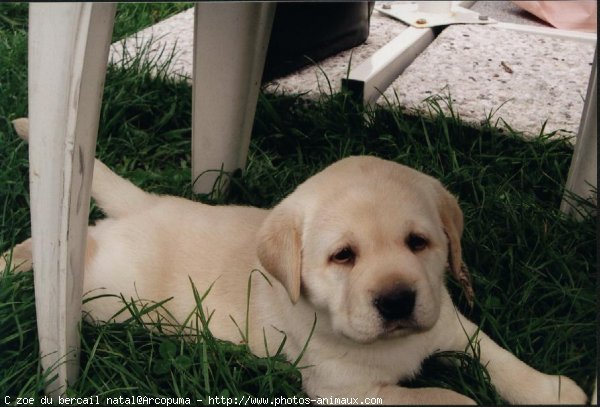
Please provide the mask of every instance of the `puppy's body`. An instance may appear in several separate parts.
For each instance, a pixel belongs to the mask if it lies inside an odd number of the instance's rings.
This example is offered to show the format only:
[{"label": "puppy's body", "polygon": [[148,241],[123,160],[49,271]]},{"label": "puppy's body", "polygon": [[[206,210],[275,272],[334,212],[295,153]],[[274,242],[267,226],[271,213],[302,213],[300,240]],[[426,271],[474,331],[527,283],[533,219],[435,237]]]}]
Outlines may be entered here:
[{"label": "puppy's body", "polygon": [[[226,324],[221,322],[220,314],[230,313],[242,328],[246,305],[247,289],[245,285],[234,283],[240,279],[248,280],[251,271],[259,266],[255,256],[249,255],[256,247],[254,232],[266,215],[266,211],[254,208],[234,207],[213,207],[172,197],[166,197],[154,201],[147,207],[117,219],[109,218],[99,222],[97,226],[89,228],[89,240],[91,248],[86,267],[84,290],[95,290],[94,295],[102,293],[97,290],[101,286],[106,293],[123,293],[126,299],[158,300],[171,298],[167,307],[181,323],[192,310],[195,304],[190,279],[197,285],[201,295],[214,282],[211,293],[204,302],[207,308],[220,298],[226,299],[227,308],[214,314],[219,321],[210,325],[217,331]],[[91,303],[91,317],[106,321],[117,312],[111,299],[100,299],[108,303],[106,307]],[[234,336],[226,330],[218,333],[233,341]],[[226,235],[228,245],[219,244]],[[203,263],[197,263],[199,255],[203,257]],[[207,242],[199,248],[197,241]],[[226,219],[232,219],[237,223],[229,223]]]},{"label": "puppy's body", "polygon": [[[300,355],[316,319],[316,327],[301,361],[304,390],[312,397],[382,397],[385,404],[466,404],[473,400],[452,391],[438,388],[406,389],[396,383],[415,374],[426,357],[439,350],[468,351],[469,340],[476,338],[480,347],[480,356],[502,398],[515,403],[585,403],[586,396],[571,379],[539,373],[494,343],[473,324],[456,311],[443,281],[446,265],[461,282],[468,285],[468,279],[461,268],[460,238],[462,231],[462,214],[454,198],[434,179],[407,167],[371,157],[351,157],[334,164],[305,182],[271,211],[247,207],[210,206],[174,197],[152,195],[137,188],[96,160],[91,194],[108,217],[89,229],[83,290],[93,295],[122,293],[125,298],[159,301],[173,297],[165,306],[178,322],[184,322],[196,305],[190,283],[191,278],[201,295],[210,289],[202,304],[206,314],[211,316],[209,328],[216,337],[236,343],[247,339],[251,350],[258,355],[274,354],[286,335],[284,351],[292,361]],[[96,321],[110,320],[123,305],[113,296],[86,302],[83,309]],[[32,266],[29,240],[13,250],[13,265],[22,263],[21,270]],[[248,280],[252,283],[247,311]]]}]

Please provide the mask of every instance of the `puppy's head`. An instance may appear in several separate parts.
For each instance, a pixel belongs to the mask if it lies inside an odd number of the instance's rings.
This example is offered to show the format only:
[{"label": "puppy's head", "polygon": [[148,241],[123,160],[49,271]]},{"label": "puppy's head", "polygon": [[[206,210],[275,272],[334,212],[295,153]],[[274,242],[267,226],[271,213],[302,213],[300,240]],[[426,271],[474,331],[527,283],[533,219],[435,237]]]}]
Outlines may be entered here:
[{"label": "puppy's head", "polygon": [[357,342],[366,343],[382,338],[404,335],[430,329],[439,317],[446,264],[470,294],[469,276],[462,267],[460,239],[463,227],[462,213],[455,198],[435,179],[402,165],[372,157],[351,157],[335,163],[305,182],[273,209],[259,232],[258,255],[263,267],[287,289],[292,302],[297,302],[301,296],[319,311],[320,316],[328,320],[333,331]]}]

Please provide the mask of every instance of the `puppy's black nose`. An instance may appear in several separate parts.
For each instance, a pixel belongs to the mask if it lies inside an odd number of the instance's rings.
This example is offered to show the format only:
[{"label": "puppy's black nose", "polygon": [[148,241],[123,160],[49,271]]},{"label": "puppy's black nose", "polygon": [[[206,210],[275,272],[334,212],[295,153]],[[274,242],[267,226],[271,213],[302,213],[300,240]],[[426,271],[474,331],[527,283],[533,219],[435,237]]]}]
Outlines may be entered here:
[{"label": "puppy's black nose", "polygon": [[415,304],[415,299],[416,295],[414,291],[404,288],[399,288],[375,298],[374,304],[382,318],[387,321],[392,321],[406,319],[410,317],[413,312]]}]

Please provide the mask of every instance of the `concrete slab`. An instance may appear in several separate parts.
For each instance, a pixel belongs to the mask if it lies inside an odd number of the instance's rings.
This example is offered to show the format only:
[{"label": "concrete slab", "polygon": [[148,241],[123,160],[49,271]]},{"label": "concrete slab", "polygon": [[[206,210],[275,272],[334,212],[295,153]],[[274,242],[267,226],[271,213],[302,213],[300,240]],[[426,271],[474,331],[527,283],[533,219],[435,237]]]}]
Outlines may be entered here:
[{"label": "concrete slab", "polygon": [[157,62],[161,66],[170,61],[168,66],[169,74],[190,79],[191,84],[193,61],[194,15],[194,7],[172,16],[140,31],[133,35],[111,45],[109,53],[109,61],[114,64],[125,64],[142,50],[148,60]]},{"label": "concrete slab", "polygon": [[[477,125],[492,111],[498,109],[495,118],[504,120],[514,129],[529,134],[537,134],[547,119],[546,131],[556,131],[563,135],[573,135],[577,132],[594,52],[592,45],[502,30],[488,26],[451,26],[446,29],[405,71],[384,94],[388,99],[408,108],[423,109],[422,100],[439,92],[450,91],[454,106],[466,122]],[[340,89],[341,79],[346,75],[350,62],[354,67],[398,35],[407,27],[402,23],[375,11],[372,16],[370,36],[365,44],[322,61],[316,66],[311,66],[267,84],[265,90],[271,92],[299,93],[309,98]],[[111,46],[111,61],[119,61],[124,55],[134,55],[143,47],[148,48],[147,56],[160,62],[171,59],[170,74],[191,78],[193,54],[193,8],[139,32],[135,35]],[[548,26],[543,22],[523,11],[508,1],[478,1],[470,8],[500,21],[539,26]]]},{"label": "concrete slab", "polygon": [[[290,75],[274,80],[265,86],[266,91],[274,92],[298,93],[310,98],[316,98],[322,93],[336,92],[340,90],[341,80],[346,74],[350,66],[361,62],[396,36],[406,28],[404,24],[394,21],[375,11],[372,15],[369,38],[365,43],[350,50],[344,51],[320,62],[315,66],[309,66]],[[169,67],[171,75],[177,75],[190,79],[192,75],[193,53],[193,33],[194,13],[193,8],[173,16],[141,31],[123,41],[111,45],[111,61],[116,62],[121,61],[124,56],[136,55],[142,47],[148,47],[147,55],[150,60],[155,60],[161,63],[171,60]]]},{"label": "concrete slab", "polygon": [[557,131],[558,135],[575,136],[578,129],[594,54],[594,45],[586,43],[500,29],[493,26],[455,25],[445,29],[384,93],[384,97],[407,108],[415,108],[419,111],[427,111],[427,105],[423,100],[434,95],[451,95],[453,107],[466,122],[477,125],[491,112],[496,111],[494,118],[527,135],[539,134],[543,124],[547,120],[545,131]]}]

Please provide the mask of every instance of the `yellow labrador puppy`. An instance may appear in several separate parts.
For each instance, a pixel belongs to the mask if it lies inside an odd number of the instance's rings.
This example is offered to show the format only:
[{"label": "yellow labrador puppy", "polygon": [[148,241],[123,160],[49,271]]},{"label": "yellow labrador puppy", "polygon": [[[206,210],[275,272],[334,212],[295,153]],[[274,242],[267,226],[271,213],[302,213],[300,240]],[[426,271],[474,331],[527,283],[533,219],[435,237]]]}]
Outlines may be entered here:
[{"label": "yellow labrador puppy", "polygon": [[[455,309],[444,282],[447,267],[470,292],[468,275],[461,265],[462,213],[455,198],[434,178],[402,165],[370,156],[344,158],[309,179],[271,210],[237,206],[211,206],[171,196],[158,196],[143,191],[96,161],[91,195],[108,217],[89,229],[84,284],[84,291],[96,290],[156,301],[174,297],[166,306],[176,319],[183,321],[195,307],[189,277],[201,293],[213,287],[201,305],[212,317],[209,327],[216,337],[236,343],[246,339],[255,355],[274,354],[286,334],[285,353],[291,360],[298,357],[307,340],[316,317],[316,327],[301,362],[304,391],[311,397],[363,398],[380,396],[386,404],[473,404],[473,399],[443,388],[403,388],[398,383],[417,374],[424,358],[438,351],[465,351],[471,338],[479,342],[481,360],[490,373],[493,384],[506,401],[519,404],[586,403],[586,395],[570,378],[541,374],[500,347]],[[83,308],[97,321],[108,321],[122,306],[116,299],[104,298],[87,302]],[[32,267],[29,240],[14,248],[12,262],[22,270]],[[265,272],[271,283],[258,274],[253,274],[248,321],[246,313],[248,279],[255,268]],[[21,136],[27,136],[26,118],[14,123]],[[247,325],[249,338],[241,337]]]}]

